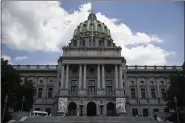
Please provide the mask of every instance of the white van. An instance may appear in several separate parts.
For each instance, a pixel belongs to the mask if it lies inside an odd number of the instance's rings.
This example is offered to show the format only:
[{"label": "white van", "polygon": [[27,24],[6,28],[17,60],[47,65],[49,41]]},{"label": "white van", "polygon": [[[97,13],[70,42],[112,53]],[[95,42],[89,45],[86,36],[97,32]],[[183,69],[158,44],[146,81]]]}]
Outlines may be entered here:
[{"label": "white van", "polygon": [[32,111],[31,116],[31,117],[34,116],[48,116],[48,113],[44,111]]}]

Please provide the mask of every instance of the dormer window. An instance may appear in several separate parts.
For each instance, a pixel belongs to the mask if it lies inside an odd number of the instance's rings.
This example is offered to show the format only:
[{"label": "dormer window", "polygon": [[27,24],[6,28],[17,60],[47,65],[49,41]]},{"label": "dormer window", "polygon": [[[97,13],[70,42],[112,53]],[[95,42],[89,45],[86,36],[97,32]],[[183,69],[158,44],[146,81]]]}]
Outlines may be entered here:
[{"label": "dormer window", "polygon": [[99,27],[101,27],[101,24],[98,24]]}]

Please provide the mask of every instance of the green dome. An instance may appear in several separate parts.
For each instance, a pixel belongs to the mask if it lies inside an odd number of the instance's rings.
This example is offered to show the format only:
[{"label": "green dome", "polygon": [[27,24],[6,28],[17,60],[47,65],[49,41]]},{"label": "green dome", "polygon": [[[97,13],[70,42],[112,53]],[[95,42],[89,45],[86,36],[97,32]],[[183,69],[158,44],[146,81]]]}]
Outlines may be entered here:
[{"label": "green dome", "polygon": [[92,11],[89,15],[87,20],[82,23],[79,24],[81,25],[78,25],[74,32],[74,37],[79,35],[85,33],[89,32],[89,35],[92,35],[94,33],[99,33],[103,36],[110,36],[110,31],[105,24],[99,21],[99,19],[98,21],[96,16]]}]

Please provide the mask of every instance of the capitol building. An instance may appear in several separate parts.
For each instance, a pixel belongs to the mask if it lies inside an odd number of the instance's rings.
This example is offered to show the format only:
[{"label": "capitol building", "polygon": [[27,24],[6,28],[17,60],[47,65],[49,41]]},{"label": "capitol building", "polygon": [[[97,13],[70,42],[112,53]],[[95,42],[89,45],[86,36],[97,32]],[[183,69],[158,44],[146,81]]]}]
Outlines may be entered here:
[{"label": "capitol building", "polygon": [[87,20],[79,24],[75,30],[72,38],[68,45],[63,47],[63,55],[58,58],[58,65],[13,65],[14,68],[20,72],[22,81],[28,80],[33,82],[36,88],[36,93],[34,99],[33,110],[46,111],[54,116],[66,114],[70,116],[74,115],[85,116],[98,116],[102,115],[111,116],[120,116],[124,115],[131,116],[141,116],[146,117],[151,116],[155,113],[164,118],[169,111],[166,106],[166,102],[164,100],[164,95],[169,86],[169,77],[172,72],[177,70],[182,72],[182,66],[128,66],[126,60],[121,53],[122,48],[116,45],[111,36],[110,31],[104,23],[99,21],[94,13],[92,11],[88,16]]}]

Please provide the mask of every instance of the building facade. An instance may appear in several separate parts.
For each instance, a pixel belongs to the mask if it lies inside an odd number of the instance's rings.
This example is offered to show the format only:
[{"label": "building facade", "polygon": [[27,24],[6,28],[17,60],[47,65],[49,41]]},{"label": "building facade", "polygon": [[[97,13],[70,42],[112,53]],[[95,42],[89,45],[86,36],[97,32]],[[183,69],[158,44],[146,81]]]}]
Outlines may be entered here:
[{"label": "building facade", "polygon": [[135,115],[147,116],[152,115],[154,111],[162,114],[163,116],[168,110],[165,105],[165,101],[163,101],[165,91],[169,88],[169,76],[172,72],[177,70],[182,71],[182,66],[127,66],[125,58],[121,56],[121,48],[115,44],[111,37],[110,31],[105,24],[97,20],[95,15],[92,11],[89,15],[87,20],[82,23],[74,30],[74,34],[72,39],[68,45],[62,48],[64,54],[58,60],[58,65],[13,65],[14,68],[20,71],[21,78],[23,82],[26,80],[32,81],[35,85],[36,89],[35,102],[34,100],[33,110],[43,110],[55,115],[60,115],[59,108],[60,110],[59,100],[66,100],[66,102],[62,102],[66,108],[62,113],[66,113],[68,115],[86,115],[90,116],[99,115],[116,115],[121,114],[117,106],[117,99],[124,99],[126,103],[122,103],[126,111],[122,112],[129,116],[137,116]]}]

